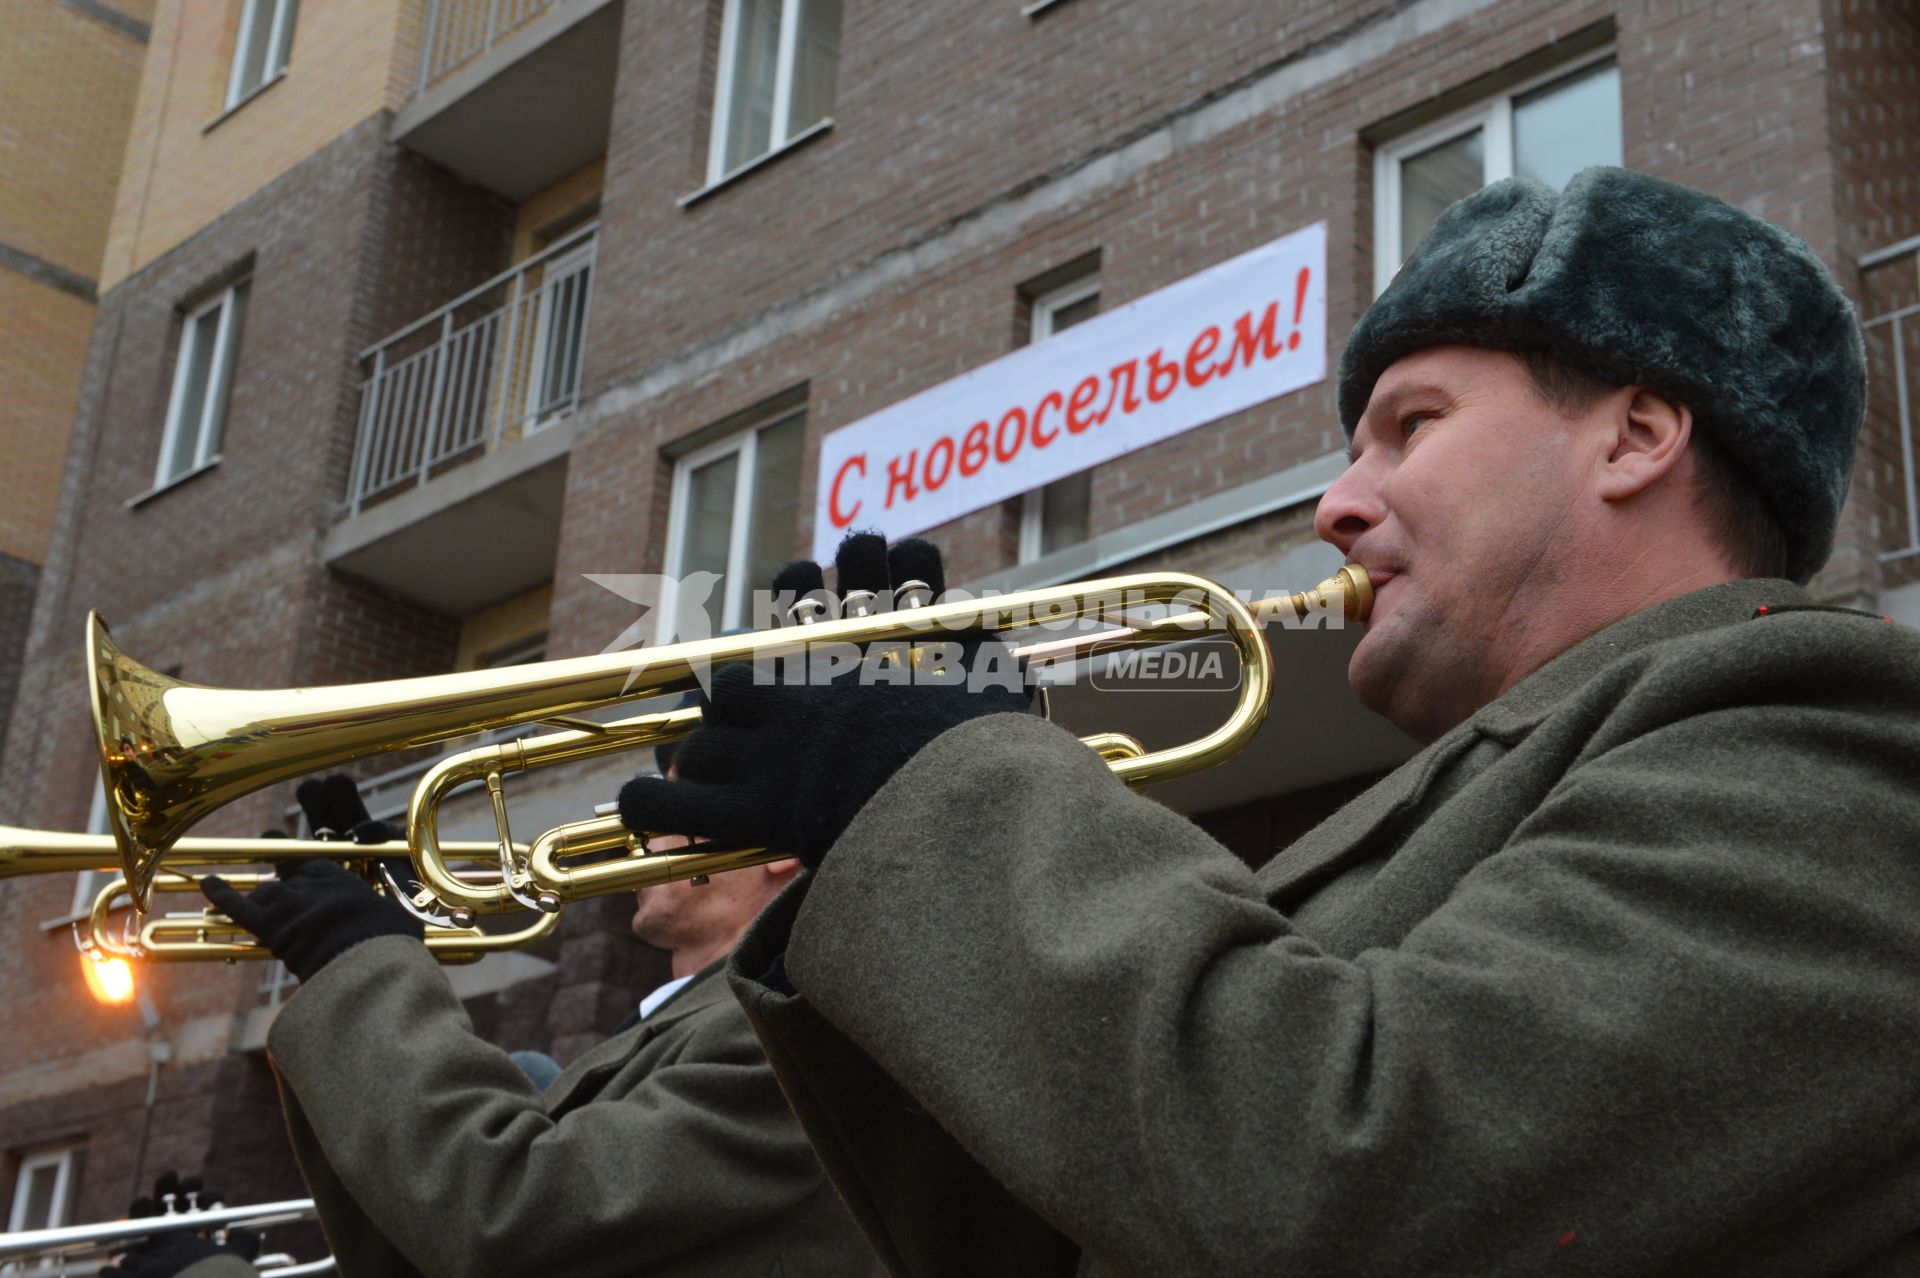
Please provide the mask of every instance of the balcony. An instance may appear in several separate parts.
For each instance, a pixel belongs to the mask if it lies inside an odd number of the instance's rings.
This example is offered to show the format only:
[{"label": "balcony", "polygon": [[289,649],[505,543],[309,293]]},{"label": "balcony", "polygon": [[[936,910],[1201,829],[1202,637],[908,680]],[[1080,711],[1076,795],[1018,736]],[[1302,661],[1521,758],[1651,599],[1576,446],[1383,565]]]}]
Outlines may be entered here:
[{"label": "balcony", "polygon": [[361,353],[360,415],[350,479],[324,552],[334,567],[459,616],[549,579],[554,562],[571,429],[570,415],[577,404],[597,245],[597,228],[587,225]]},{"label": "balcony", "polygon": [[394,117],[393,140],[439,163],[465,179],[517,203],[605,153],[617,67],[622,4],[617,0],[426,0],[425,24],[414,98]]}]

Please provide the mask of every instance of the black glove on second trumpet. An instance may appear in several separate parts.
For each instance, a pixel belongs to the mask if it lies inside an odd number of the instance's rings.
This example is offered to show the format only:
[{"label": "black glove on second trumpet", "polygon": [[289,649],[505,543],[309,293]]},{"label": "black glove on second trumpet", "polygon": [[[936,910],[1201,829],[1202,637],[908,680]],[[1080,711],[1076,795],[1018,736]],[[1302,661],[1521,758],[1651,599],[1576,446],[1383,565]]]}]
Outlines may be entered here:
[{"label": "black glove on second trumpet", "polygon": [[[976,632],[944,638],[933,636],[915,669],[908,673],[901,646],[869,650],[863,663],[826,675],[810,661],[812,677],[779,682],[758,682],[753,666],[727,666],[714,674],[701,726],[673,756],[677,780],[637,777],[620,791],[621,820],[634,832],[673,832],[739,846],[764,846],[787,852],[815,868],[867,801],[914,755],[950,728],[987,714],[1027,712],[1031,699],[1013,655],[997,638]],[[882,537],[858,532],[843,542],[836,560],[842,595],[865,590],[886,601],[910,574],[936,595],[941,587],[938,550],[918,538],[900,543],[889,555]],[[774,588],[805,596],[819,591],[819,567],[802,561],[784,568]]]},{"label": "black glove on second trumpet", "polygon": [[310,980],[327,963],[359,942],[390,934],[424,938],[424,925],[393,899],[380,895],[362,878],[332,861],[302,860],[282,866],[277,878],[244,895],[215,875],[202,879],[202,891],[209,901],[262,942],[303,982]]}]

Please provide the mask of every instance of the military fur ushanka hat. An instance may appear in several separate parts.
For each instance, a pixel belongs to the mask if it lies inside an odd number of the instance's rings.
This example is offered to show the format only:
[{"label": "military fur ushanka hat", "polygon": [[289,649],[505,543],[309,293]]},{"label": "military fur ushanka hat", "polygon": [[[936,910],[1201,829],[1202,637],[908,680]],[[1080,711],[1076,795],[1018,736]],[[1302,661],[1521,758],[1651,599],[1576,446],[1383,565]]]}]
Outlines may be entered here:
[{"label": "military fur ushanka hat", "polygon": [[1350,438],[1381,374],[1395,361],[1424,348],[1451,343],[1509,350],[1546,349],[1573,365],[1623,385],[1642,384],[1690,407],[1696,421],[1748,475],[1788,539],[1790,576],[1804,582],[1824,563],[1831,550],[1865,408],[1865,354],[1853,307],[1803,240],[1753,215],[1687,188],[1618,168],[1590,168],[1573,177],[1562,194],[1523,178],[1497,182],[1450,207],[1353,330],[1338,370],[1339,413]]}]

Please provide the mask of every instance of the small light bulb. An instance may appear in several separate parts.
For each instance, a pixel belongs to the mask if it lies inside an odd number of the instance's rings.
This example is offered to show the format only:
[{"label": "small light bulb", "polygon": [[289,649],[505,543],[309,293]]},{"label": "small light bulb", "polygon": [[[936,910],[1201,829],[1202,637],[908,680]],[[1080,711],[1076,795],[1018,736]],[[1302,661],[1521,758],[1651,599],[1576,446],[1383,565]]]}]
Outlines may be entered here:
[{"label": "small light bulb", "polygon": [[97,1001],[117,1005],[129,1002],[134,997],[134,977],[130,964],[123,958],[82,955],[83,975],[90,992]]}]

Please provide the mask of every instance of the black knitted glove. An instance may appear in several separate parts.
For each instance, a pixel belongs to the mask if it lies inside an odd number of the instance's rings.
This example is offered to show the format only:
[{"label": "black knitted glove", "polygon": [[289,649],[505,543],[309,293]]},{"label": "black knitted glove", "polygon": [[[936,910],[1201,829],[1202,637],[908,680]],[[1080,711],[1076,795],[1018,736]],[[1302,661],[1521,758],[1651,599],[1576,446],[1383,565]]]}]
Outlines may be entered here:
[{"label": "black knitted glove", "polygon": [[105,1267],[99,1271],[100,1278],[170,1278],[197,1262],[218,1255],[233,1254],[251,1263],[260,1255],[261,1244],[257,1235],[247,1230],[233,1229],[228,1232],[227,1241],[223,1244],[192,1231],[178,1231],[156,1236],[137,1245],[119,1259],[117,1264]]},{"label": "black knitted glove", "polygon": [[367,845],[396,840],[400,833],[387,822],[371,819],[354,781],[344,773],[333,773],[324,778],[304,780],[296,791],[296,796],[315,838],[350,840],[357,844]]},{"label": "black knitted glove", "polygon": [[[741,846],[766,846],[791,853],[815,868],[867,801],[915,754],[951,727],[989,714],[1027,712],[1031,697],[1011,652],[996,637],[972,633],[929,641],[921,665],[945,672],[938,678],[918,676],[910,683],[884,677],[901,667],[869,651],[867,663],[821,684],[756,683],[753,666],[727,666],[714,674],[701,728],[687,738],[673,759],[678,780],[636,776],[620,791],[622,823],[635,832],[671,832]],[[868,590],[886,600],[899,573],[900,546],[890,576],[884,542],[872,534],[856,534],[843,544],[838,559],[841,591]],[[807,595],[806,569],[818,580],[819,567],[803,562],[782,570],[782,580]],[[918,542],[933,558],[937,575],[937,550]]]},{"label": "black knitted glove", "polygon": [[283,866],[277,877],[245,896],[215,875],[202,879],[203,894],[220,910],[258,938],[303,982],[309,980],[328,962],[359,942],[390,934],[424,938],[424,925],[394,900],[376,893],[365,880],[329,860],[303,860]]}]

